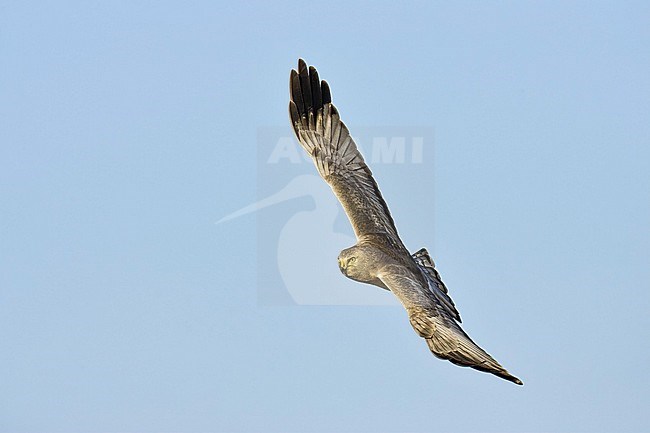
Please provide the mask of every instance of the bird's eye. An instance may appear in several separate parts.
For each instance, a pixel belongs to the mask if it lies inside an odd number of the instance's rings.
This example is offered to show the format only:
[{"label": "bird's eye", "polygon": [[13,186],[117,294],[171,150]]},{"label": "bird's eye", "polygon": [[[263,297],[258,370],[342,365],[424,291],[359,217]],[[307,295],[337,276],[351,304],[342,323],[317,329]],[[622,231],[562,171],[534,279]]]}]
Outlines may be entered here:
[{"label": "bird's eye", "polygon": [[348,265],[352,264],[356,262],[356,257],[351,257],[348,261]]}]

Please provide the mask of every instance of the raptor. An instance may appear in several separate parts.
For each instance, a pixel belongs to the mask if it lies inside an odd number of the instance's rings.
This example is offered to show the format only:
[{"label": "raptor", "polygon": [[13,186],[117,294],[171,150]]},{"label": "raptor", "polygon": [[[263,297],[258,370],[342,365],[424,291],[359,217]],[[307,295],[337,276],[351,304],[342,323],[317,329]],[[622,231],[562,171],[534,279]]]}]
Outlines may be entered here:
[{"label": "raptor", "polygon": [[490,373],[519,385],[523,385],[522,381],[511,374],[467,335],[460,326],[461,318],[427,250],[423,248],[413,254],[408,251],[399,237],[395,224],[376,182],[332,101],[329,85],[320,79],[316,69],[299,59],[298,71],[292,70],[290,76],[290,91],[289,114],[296,137],[304,149],[311,157],[321,177],[328,183],[342,205],[353,227],[357,240],[357,244],[340,252],[338,262],[341,272],[348,278],[389,290],[397,297],[406,310],[411,324],[417,334],[426,340],[428,347],[435,356],[459,365]]}]

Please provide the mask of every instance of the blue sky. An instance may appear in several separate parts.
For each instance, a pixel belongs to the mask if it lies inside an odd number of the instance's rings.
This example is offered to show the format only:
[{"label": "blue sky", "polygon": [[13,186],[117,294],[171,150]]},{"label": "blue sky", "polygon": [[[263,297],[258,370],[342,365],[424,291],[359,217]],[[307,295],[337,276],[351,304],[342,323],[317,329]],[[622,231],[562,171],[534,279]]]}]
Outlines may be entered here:
[{"label": "blue sky", "polygon": [[[650,8],[646,2],[524,2],[296,3],[193,2],[2,2],[0,10],[0,432],[219,432],[223,431],[412,432],[634,432],[650,430],[645,412],[649,404],[650,212]],[[389,164],[373,168],[408,248],[428,247],[463,316],[465,330],[526,384],[522,387],[435,359],[412,330],[402,309],[390,306],[264,305],[258,300],[261,284],[276,284],[260,273],[260,229],[277,214],[270,208],[217,226],[218,219],[259,199],[260,130],[266,127],[289,134],[287,75],[300,56],[316,66],[332,87],[334,100],[349,127],[426,127],[435,130],[435,150],[424,171]],[[312,204],[298,200],[285,204],[293,211]]]}]

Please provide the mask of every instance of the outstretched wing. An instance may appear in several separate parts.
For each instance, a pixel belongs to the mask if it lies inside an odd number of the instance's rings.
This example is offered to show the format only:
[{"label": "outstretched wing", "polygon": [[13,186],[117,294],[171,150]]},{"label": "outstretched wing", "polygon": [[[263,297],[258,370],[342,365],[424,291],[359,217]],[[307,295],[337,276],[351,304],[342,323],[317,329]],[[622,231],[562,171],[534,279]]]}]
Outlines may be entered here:
[{"label": "outstretched wing", "polygon": [[292,69],[290,79],[291,100],[289,104],[289,111],[294,131],[302,147],[310,154],[321,176],[331,187],[344,208],[358,239],[370,236],[382,236],[394,247],[405,250],[387,206],[371,173],[344,123],[340,119],[338,112],[332,103],[329,87],[325,81],[320,81],[316,69],[312,66],[308,68],[304,61],[300,58],[298,72]]},{"label": "outstretched wing", "polygon": [[436,357],[447,360],[457,365],[470,367],[482,371],[490,373],[520,385],[524,384],[521,380],[510,374],[493,358],[475,343],[471,339],[463,330],[450,312],[431,291],[428,287],[423,287],[416,276],[406,267],[398,265],[388,265],[380,272],[379,277],[384,284],[395,294],[407,310],[411,325],[420,336],[426,340],[431,351]]}]

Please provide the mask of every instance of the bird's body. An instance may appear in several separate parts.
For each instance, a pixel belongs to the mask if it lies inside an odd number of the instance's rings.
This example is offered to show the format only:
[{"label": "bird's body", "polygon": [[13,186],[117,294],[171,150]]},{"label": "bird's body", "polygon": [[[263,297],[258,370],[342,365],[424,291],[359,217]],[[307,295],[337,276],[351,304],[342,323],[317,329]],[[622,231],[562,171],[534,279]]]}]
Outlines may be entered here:
[{"label": "bird's body", "polygon": [[521,385],[521,381],[507,372],[500,364],[470,339],[460,327],[460,316],[433,262],[424,248],[411,255],[399,237],[392,217],[371,172],[331,101],[329,86],[319,79],[317,71],[300,60],[298,71],[292,70],[290,80],[291,99],[289,110],[294,131],[303,148],[310,154],[321,177],[328,183],[343,206],[357,236],[357,244],[342,251],[338,258],[340,270],[348,278],[389,290],[397,297],[407,311],[412,328],[424,339],[435,356],[461,366],[467,366],[490,373]]}]

